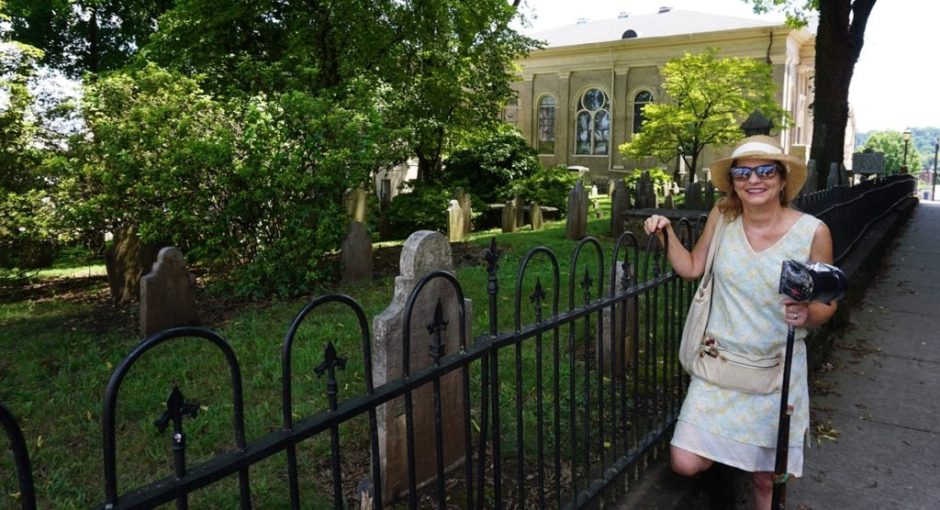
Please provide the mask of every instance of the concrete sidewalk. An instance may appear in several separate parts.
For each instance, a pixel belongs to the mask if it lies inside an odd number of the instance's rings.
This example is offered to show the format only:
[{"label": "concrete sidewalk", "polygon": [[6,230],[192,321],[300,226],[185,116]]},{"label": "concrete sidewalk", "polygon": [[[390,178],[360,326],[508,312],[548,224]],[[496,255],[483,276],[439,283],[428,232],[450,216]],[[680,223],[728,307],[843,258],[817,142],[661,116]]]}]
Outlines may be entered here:
[{"label": "concrete sidewalk", "polygon": [[940,509],[940,203],[923,201],[917,206],[887,259],[884,270],[869,286],[863,301],[853,307],[849,326],[836,335],[833,355],[816,375],[811,404],[815,418],[810,449],[805,451],[804,477],[787,484],[787,508],[821,510],[859,508],[886,509]]}]

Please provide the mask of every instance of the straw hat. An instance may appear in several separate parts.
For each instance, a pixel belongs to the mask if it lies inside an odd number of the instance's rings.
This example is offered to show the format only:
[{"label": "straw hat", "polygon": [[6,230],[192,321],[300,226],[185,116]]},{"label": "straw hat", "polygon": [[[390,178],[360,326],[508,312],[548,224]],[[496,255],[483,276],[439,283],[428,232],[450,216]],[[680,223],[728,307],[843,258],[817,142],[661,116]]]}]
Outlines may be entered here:
[{"label": "straw hat", "polygon": [[710,165],[712,182],[716,188],[726,193],[731,193],[733,187],[730,181],[729,169],[735,160],[744,159],[762,159],[780,162],[787,168],[785,191],[788,203],[797,195],[804,185],[807,177],[806,164],[799,158],[786,154],[778,141],[770,136],[758,135],[745,138],[736,145],[729,157],[717,160]]}]

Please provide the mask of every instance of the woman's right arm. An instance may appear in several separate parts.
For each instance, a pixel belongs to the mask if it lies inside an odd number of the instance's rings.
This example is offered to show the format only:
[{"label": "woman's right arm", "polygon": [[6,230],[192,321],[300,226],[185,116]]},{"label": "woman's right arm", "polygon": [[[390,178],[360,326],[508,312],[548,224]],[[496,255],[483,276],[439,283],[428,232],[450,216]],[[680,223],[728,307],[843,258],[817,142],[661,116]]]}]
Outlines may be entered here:
[{"label": "woman's right arm", "polygon": [[685,248],[672,227],[669,219],[660,215],[654,215],[644,220],[644,229],[647,234],[656,233],[659,237],[660,241],[668,243],[667,255],[674,271],[682,278],[688,280],[693,280],[701,277],[704,271],[708,251],[717,222],[721,220],[721,214],[715,206],[710,212],[703,232],[691,252]]}]

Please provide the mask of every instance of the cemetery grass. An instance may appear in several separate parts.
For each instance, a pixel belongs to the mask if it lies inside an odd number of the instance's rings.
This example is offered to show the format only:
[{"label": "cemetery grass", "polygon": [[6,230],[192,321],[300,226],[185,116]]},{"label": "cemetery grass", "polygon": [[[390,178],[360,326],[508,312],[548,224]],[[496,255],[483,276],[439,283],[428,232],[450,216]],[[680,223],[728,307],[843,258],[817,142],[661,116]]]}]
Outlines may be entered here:
[{"label": "cemetery grass", "polygon": [[[135,309],[110,306],[104,276],[86,276],[80,270],[77,275],[53,278],[31,292],[0,298],[0,399],[18,418],[29,448],[40,508],[88,508],[104,501],[101,421],[103,392],[115,367],[138,344]],[[186,339],[151,350],[126,378],[117,403],[118,487],[122,492],[172,474],[169,432],[159,433],[152,423],[162,414],[169,389],[178,385],[188,400],[199,402],[199,416],[186,422],[188,465],[193,466],[233,447],[231,386],[223,356],[203,342]],[[281,427],[280,354],[282,339],[291,320],[308,298],[244,304],[236,311],[202,319],[228,339],[239,360],[244,388],[246,435],[249,441]],[[493,231],[474,234],[458,251],[466,264],[456,270],[466,297],[474,300],[473,337],[487,332],[487,278],[482,253],[494,236],[501,254],[499,265],[499,331],[515,329],[513,314],[516,272],[528,249],[541,245],[554,250],[561,268],[560,310],[567,309],[567,268],[575,243],[564,239],[565,222],[554,222],[538,233],[524,229],[508,235]],[[307,317],[295,342],[293,358],[293,419],[309,416],[327,409],[325,381],[312,371],[321,362],[326,342],[332,342],[339,354],[350,361],[340,374],[340,401],[364,392],[361,341],[357,324],[346,308],[331,304]],[[317,494],[330,494],[328,434],[298,447],[302,502],[314,508],[332,506]],[[286,461],[281,453],[250,468],[252,499],[259,508],[287,506]],[[340,430],[347,495],[369,470],[366,417],[344,424]],[[389,304],[394,278],[387,276],[373,282],[335,290],[356,298],[370,319]],[[533,322],[534,312],[528,297],[537,279],[545,286],[548,317],[555,289],[553,272],[544,255],[530,265],[522,295],[522,324]],[[523,348],[524,430],[533,430],[538,419],[532,408],[536,397],[534,348]],[[230,478],[191,496],[194,507],[236,507],[237,483]],[[517,400],[513,349],[504,349],[501,398],[507,404]],[[604,250],[605,280],[609,280],[611,240],[604,238],[610,219],[603,217],[589,220],[589,234],[598,237]],[[16,477],[0,476],[0,508],[16,507]],[[597,275],[597,254],[587,251],[580,266]],[[515,435],[513,414],[502,416],[508,440]],[[10,455],[0,455],[0,473],[13,473]],[[531,451],[534,434],[526,433],[527,451]],[[474,408],[474,425],[479,424],[479,408]],[[470,384],[479,387],[478,372]]]}]

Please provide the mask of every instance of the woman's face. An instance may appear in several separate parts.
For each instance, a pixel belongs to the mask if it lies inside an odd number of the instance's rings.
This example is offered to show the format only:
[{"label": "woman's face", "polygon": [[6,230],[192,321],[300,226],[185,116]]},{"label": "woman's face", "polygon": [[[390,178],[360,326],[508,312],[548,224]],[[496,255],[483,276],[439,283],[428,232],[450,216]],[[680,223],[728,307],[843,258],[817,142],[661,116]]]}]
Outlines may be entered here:
[{"label": "woman's face", "polygon": [[[747,173],[745,169],[742,173],[741,168],[759,169],[763,166],[776,164],[773,160],[744,158],[737,160],[732,167],[732,181],[735,192],[744,205],[759,206],[775,203],[780,203],[780,197],[785,185],[781,171],[777,170],[772,177],[758,175],[761,171],[755,170],[750,172],[746,179],[741,180],[741,174]],[[735,168],[739,169],[736,173]],[[735,173],[739,174],[736,178]]]}]

